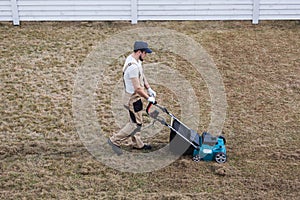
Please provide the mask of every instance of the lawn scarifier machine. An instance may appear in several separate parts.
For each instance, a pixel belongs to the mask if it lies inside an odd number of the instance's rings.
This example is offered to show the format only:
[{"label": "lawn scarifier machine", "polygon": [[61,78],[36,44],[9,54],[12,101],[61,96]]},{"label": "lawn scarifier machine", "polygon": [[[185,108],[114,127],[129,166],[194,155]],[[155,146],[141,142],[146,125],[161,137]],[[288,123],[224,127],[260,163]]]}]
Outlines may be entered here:
[{"label": "lawn scarifier machine", "polygon": [[[189,128],[179,120],[164,107],[161,106],[156,103],[149,103],[146,109],[146,113],[152,118],[157,121],[171,129],[170,136],[170,151],[175,154],[180,155],[192,155],[193,161],[198,162],[202,160],[205,161],[215,161],[218,163],[225,163],[227,159],[225,146],[226,142],[225,137],[221,136],[216,137],[207,132],[203,132],[200,136],[196,131]],[[149,111],[153,104],[162,111],[171,117],[171,124],[168,124],[164,118],[159,116],[159,111],[155,109],[155,110],[151,112]]]}]

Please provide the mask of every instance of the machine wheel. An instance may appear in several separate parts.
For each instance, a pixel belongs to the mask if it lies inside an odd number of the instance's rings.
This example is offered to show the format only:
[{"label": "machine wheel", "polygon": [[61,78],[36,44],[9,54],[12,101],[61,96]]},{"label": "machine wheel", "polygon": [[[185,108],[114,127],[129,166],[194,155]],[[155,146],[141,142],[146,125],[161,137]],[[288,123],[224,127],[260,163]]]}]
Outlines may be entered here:
[{"label": "machine wheel", "polygon": [[215,161],[218,163],[225,163],[227,159],[225,154],[221,152],[220,152],[216,154],[215,157]]},{"label": "machine wheel", "polygon": [[196,156],[192,156],[194,157],[192,158],[194,162],[199,162],[201,160],[200,155],[194,155]]}]

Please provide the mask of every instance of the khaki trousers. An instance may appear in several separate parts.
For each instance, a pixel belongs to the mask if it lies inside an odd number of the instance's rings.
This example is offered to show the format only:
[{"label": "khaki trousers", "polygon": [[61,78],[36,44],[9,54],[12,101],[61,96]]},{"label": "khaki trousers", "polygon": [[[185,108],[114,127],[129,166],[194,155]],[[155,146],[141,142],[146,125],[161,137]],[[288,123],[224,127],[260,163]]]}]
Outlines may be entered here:
[{"label": "khaki trousers", "polygon": [[124,104],[123,102],[125,108],[128,109],[129,119],[128,123],[117,133],[113,134],[113,135],[110,139],[112,143],[118,146],[120,146],[122,141],[124,141],[128,139],[128,145],[134,147],[139,148],[143,148],[144,144],[141,139],[142,116],[143,106],[141,99],[141,98],[138,94],[134,94],[132,95],[127,93],[126,92],[124,100]]}]

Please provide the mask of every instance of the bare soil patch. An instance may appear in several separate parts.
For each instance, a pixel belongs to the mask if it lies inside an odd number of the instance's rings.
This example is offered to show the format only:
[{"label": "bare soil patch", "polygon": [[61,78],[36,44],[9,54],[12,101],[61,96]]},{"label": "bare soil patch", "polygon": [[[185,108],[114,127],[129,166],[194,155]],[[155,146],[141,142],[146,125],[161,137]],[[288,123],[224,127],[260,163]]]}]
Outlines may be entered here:
[{"label": "bare soil patch", "polygon": [[[0,171],[0,199],[52,199],[178,199],[298,199],[300,194],[300,150],[300,41],[300,27],[298,21],[262,21],[258,26],[246,21],[213,21],[207,22],[197,21],[171,22],[139,22],[136,26],[126,22],[22,22],[21,26],[13,26],[9,23],[0,23],[0,117]],[[228,112],[224,127],[229,159],[224,165],[208,162],[195,163],[185,155],[167,167],[150,173],[138,174],[124,173],[111,169],[97,161],[85,148],[80,140],[73,123],[72,108],[72,94],[75,77],[80,64],[98,43],[113,35],[129,29],[154,26],[172,29],[188,35],[201,44],[212,57],[222,76],[225,86],[228,105]],[[203,120],[198,131],[202,132],[210,120],[209,93],[201,77],[196,76],[188,64],[173,55],[155,54],[145,62],[160,61],[181,72],[191,83],[197,94]],[[113,122],[108,99],[97,106],[97,111],[107,136],[118,130]],[[179,113],[180,109],[176,103],[176,96],[163,87],[156,87],[160,101],[169,106],[172,111]],[[158,148],[168,142],[168,129],[163,134],[148,141]],[[107,97],[110,90],[110,83],[97,91],[100,100]],[[120,74],[114,73],[109,81],[117,80]],[[116,60],[115,66],[109,66],[117,71],[118,64],[123,60]]]}]

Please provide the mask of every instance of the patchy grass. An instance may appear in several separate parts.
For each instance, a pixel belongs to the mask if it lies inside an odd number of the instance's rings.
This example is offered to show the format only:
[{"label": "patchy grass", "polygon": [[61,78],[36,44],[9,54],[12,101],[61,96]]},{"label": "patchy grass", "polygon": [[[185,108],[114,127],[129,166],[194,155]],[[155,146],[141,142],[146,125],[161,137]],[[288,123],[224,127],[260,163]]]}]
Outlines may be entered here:
[{"label": "patchy grass", "polygon": [[[23,22],[21,26],[13,26],[9,23],[0,23],[1,46],[0,71],[0,113],[1,117],[0,128],[0,180],[1,186],[0,195],[2,199],[48,199],[52,198],[67,199],[89,198],[94,199],[237,199],[295,199],[299,197],[300,173],[299,169],[300,159],[299,143],[300,117],[300,67],[300,25],[295,21],[263,21],[258,25],[253,25],[249,22],[231,21],[213,21],[209,22],[195,21],[175,22],[139,22],[138,26],[125,22]],[[77,69],[96,44],[113,35],[132,28],[157,26],[176,30],[189,36],[201,44],[212,57],[222,76],[225,85],[227,100],[229,106],[224,128],[227,144],[229,159],[228,163],[221,165],[206,162],[195,163],[188,157],[182,157],[167,167],[150,173],[138,174],[124,173],[111,169],[94,159],[84,147],[77,134],[73,123],[72,108],[72,92]],[[163,54],[156,54],[148,57],[147,62],[158,61],[180,71],[191,83],[197,95],[201,108],[200,112],[204,119],[198,131],[203,131],[209,121],[209,95],[204,83],[187,64],[173,55]],[[111,114],[103,116],[104,108],[108,111],[110,84],[107,84],[101,91],[97,91],[98,97],[107,99],[97,106],[98,115],[108,136],[118,129],[113,123]],[[175,95],[167,96],[170,91],[162,87],[157,87],[160,100],[171,105],[170,109],[176,113],[180,112]],[[163,133],[156,138],[148,140],[157,148],[168,140]],[[107,74],[113,83],[121,74]],[[113,72],[117,72],[116,66],[110,66]],[[119,59],[115,64],[123,62]]]}]

